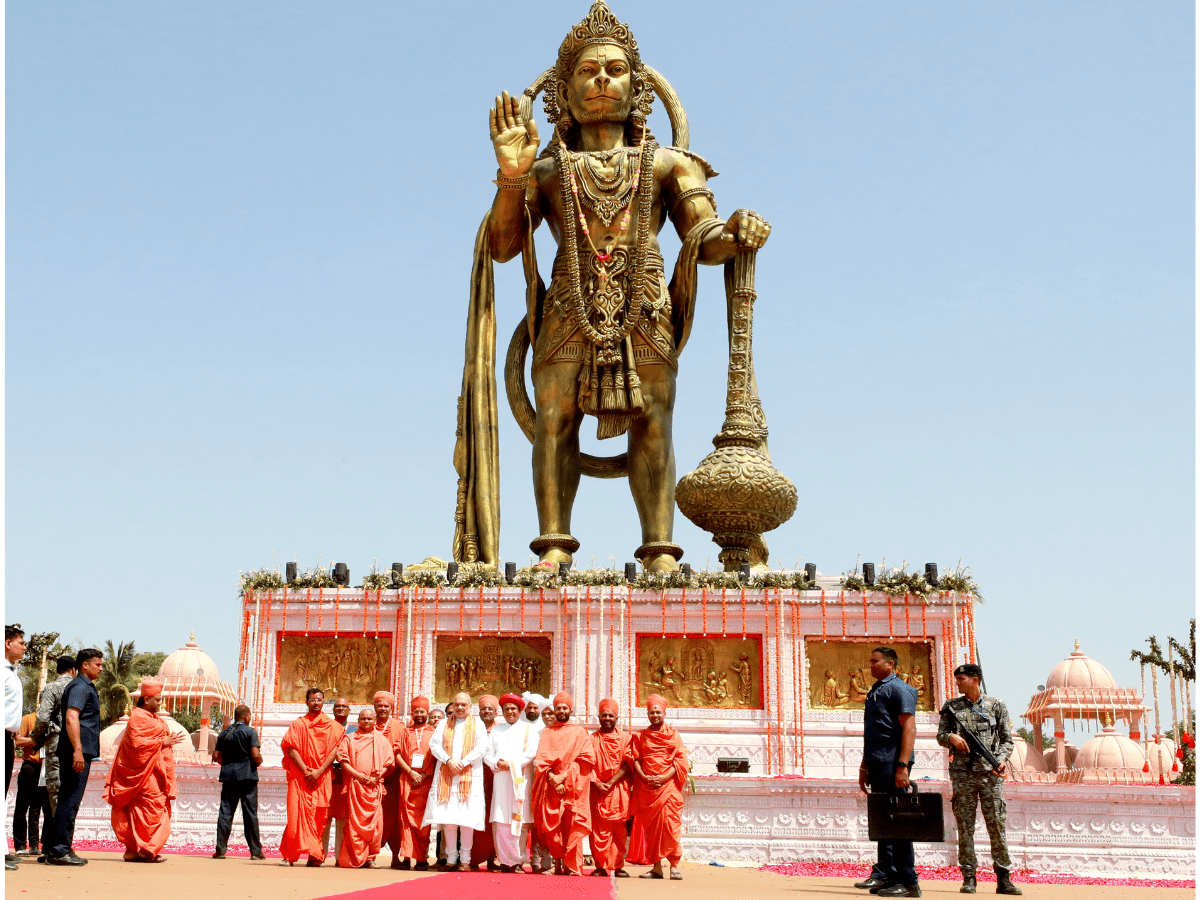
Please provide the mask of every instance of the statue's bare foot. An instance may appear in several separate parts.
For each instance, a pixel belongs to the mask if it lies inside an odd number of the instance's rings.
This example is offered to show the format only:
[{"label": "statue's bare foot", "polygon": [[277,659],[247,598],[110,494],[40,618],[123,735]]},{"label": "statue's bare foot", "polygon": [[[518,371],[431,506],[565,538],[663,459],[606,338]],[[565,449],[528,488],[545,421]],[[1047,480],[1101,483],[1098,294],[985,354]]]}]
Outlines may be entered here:
[{"label": "statue's bare foot", "polygon": [[648,557],[644,560],[644,571],[648,573],[662,573],[664,574],[678,571],[680,567],[678,562],[672,554],[668,553],[663,553]]},{"label": "statue's bare foot", "polygon": [[537,563],[522,570],[529,573],[556,573],[561,563],[567,563],[569,567],[573,561],[573,555],[560,548],[548,548],[541,555]]}]

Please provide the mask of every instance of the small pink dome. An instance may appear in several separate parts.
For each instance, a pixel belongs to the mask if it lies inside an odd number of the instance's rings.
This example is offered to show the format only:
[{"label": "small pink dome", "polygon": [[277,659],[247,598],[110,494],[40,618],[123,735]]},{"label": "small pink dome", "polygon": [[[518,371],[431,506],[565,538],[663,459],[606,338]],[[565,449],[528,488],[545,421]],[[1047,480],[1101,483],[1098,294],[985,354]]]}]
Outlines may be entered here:
[{"label": "small pink dome", "polygon": [[1012,732],[1014,748],[1009,760],[1011,767],[1016,770],[1024,770],[1042,772],[1048,772],[1045,760],[1041,752],[1035,750],[1033,746],[1019,735],[1015,727]]},{"label": "small pink dome", "polygon": [[[99,740],[101,757],[110,762],[114,759],[117,749],[126,729],[130,716],[127,714],[116,722],[101,731]],[[184,735],[184,741],[176,745],[174,756],[177,762],[194,762],[198,759],[189,741],[190,736],[184,727],[168,714],[160,711],[159,716],[166,724],[170,732]]]},{"label": "small pink dome", "polygon": [[1075,648],[1071,655],[1058,664],[1047,678],[1045,683],[1046,689],[1061,688],[1117,688],[1116,682],[1105,667],[1088,657],[1080,650],[1078,641],[1076,641]]},{"label": "small pink dome", "polygon": [[217,668],[212,659],[197,646],[194,631],[186,645],[168,656],[161,665],[157,677],[164,679],[170,678],[179,679],[208,679],[215,682],[219,679]]},{"label": "small pink dome", "polygon": [[1115,728],[1112,724],[1105,726],[1102,732],[1085,743],[1079,750],[1072,768],[1087,769],[1122,769],[1141,770],[1146,760],[1141,747],[1129,738],[1116,732]]}]

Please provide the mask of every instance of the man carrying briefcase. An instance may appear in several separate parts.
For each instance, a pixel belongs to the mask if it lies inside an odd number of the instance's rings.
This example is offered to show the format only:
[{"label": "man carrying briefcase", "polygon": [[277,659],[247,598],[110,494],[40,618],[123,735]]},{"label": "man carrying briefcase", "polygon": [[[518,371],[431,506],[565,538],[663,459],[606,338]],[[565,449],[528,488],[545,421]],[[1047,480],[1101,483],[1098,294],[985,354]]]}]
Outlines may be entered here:
[{"label": "man carrying briefcase", "polygon": [[[869,663],[871,674],[876,680],[865,699],[863,761],[859,771],[859,787],[864,792],[894,794],[904,794],[909,787],[916,731],[915,717],[918,695],[915,688],[898,678],[895,673],[898,662],[897,653],[891,647],[878,647],[872,651]],[[913,840],[879,840],[878,844],[878,860],[868,879],[854,885],[882,897],[922,897],[915,868]]]},{"label": "man carrying briefcase", "polygon": [[982,669],[976,664],[964,664],[953,672],[960,695],[946,702],[941,709],[937,741],[952,752],[949,768],[953,794],[952,806],[957,825],[959,864],[963,879],[960,893],[976,893],[976,861],[974,834],[977,806],[981,807],[990,841],[998,895],[1023,895],[1010,879],[1011,862],[1006,844],[1005,827],[1006,808],[1003,789],[1003,767],[1014,747],[1011,735],[1011,724],[1004,702],[982,693]]}]

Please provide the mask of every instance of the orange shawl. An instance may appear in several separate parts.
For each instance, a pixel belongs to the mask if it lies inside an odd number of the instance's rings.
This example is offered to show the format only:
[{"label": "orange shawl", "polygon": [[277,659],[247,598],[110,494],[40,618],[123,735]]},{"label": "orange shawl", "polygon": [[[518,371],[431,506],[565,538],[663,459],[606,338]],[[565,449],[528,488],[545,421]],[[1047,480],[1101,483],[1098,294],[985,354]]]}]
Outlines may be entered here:
[{"label": "orange shawl", "polygon": [[[572,810],[576,822],[590,827],[590,806],[587,791],[594,761],[591,737],[584,727],[576,724],[555,722],[545,727],[540,733],[538,751],[535,761],[534,778],[531,802],[533,819],[539,829],[545,832],[556,832],[565,813]],[[567,774],[564,782],[565,792],[561,795],[551,786],[548,777],[551,772],[558,775]]]},{"label": "orange shawl", "polygon": [[634,779],[631,811],[636,819],[642,822],[645,831],[647,855],[653,860],[668,859],[676,862],[679,857],[682,828],[683,790],[688,774],[686,750],[678,731],[664,723],[659,730],[643,729],[632,736],[627,759],[640,761],[642,771],[647,775],[673,774],[660,788],[652,788],[639,778]]},{"label": "orange shawl", "polygon": [[[591,733],[592,752],[595,758],[595,779],[606,781],[614,776],[621,765],[625,762],[632,736],[618,729],[608,735],[598,731]],[[630,778],[628,774],[608,792],[601,792],[594,783],[591,790],[592,814],[607,822],[624,822],[628,817],[630,793]]]},{"label": "orange shawl", "polygon": [[[447,765],[443,763],[440,768],[437,802],[442,805],[449,801],[453,775]],[[456,718],[448,718],[443,733],[442,747],[452,759],[454,738],[458,727]],[[469,801],[472,783],[472,767],[468,766],[459,774],[459,800],[464,803]],[[462,747],[465,755],[474,749],[475,737],[476,717],[467,715]]]},{"label": "orange shawl", "polygon": [[133,802],[144,792],[148,781],[153,778],[158,779],[160,789],[170,800],[176,797],[176,785],[173,747],[164,747],[161,740],[169,734],[169,728],[162,719],[140,707],[134,707],[117,749],[111,769],[106,778],[103,799],[115,808],[125,806]]}]

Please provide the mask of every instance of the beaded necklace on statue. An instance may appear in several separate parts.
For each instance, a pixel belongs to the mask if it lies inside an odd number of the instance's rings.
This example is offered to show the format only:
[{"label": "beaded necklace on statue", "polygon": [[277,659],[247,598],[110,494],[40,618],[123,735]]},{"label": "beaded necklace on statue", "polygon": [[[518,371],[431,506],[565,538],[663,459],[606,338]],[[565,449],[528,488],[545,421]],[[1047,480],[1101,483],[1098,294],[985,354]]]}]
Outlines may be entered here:
[{"label": "beaded necklace on statue", "polygon": [[633,209],[633,198],[638,200],[638,223],[635,242],[634,269],[630,279],[631,295],[628,299],[628,309],[622,322],[605,321],[599,328],[592,324],[584,298],[580,261],[578,231],[582,230],[593,254],[598,278],[597,299],[607,306],[624,305],[624,290],[610,277],[609,266],[613,252],[603,253],[594,244],[579,195],[580,191],[570,153],[561,141],[557,153],[564,211],[576,213],[575,221],[564,228],[572,297],[571,310],[574,323],[598,350],[597,366],[614,365],[621,361],[620,345],[630,333],[642,310],[644,299],[644,278],[650,232],[652,173],[656,142],[647,140],[647,130],[644,126],[639,147],[640,162],[634,176],[617,238],[627,230]]}]

